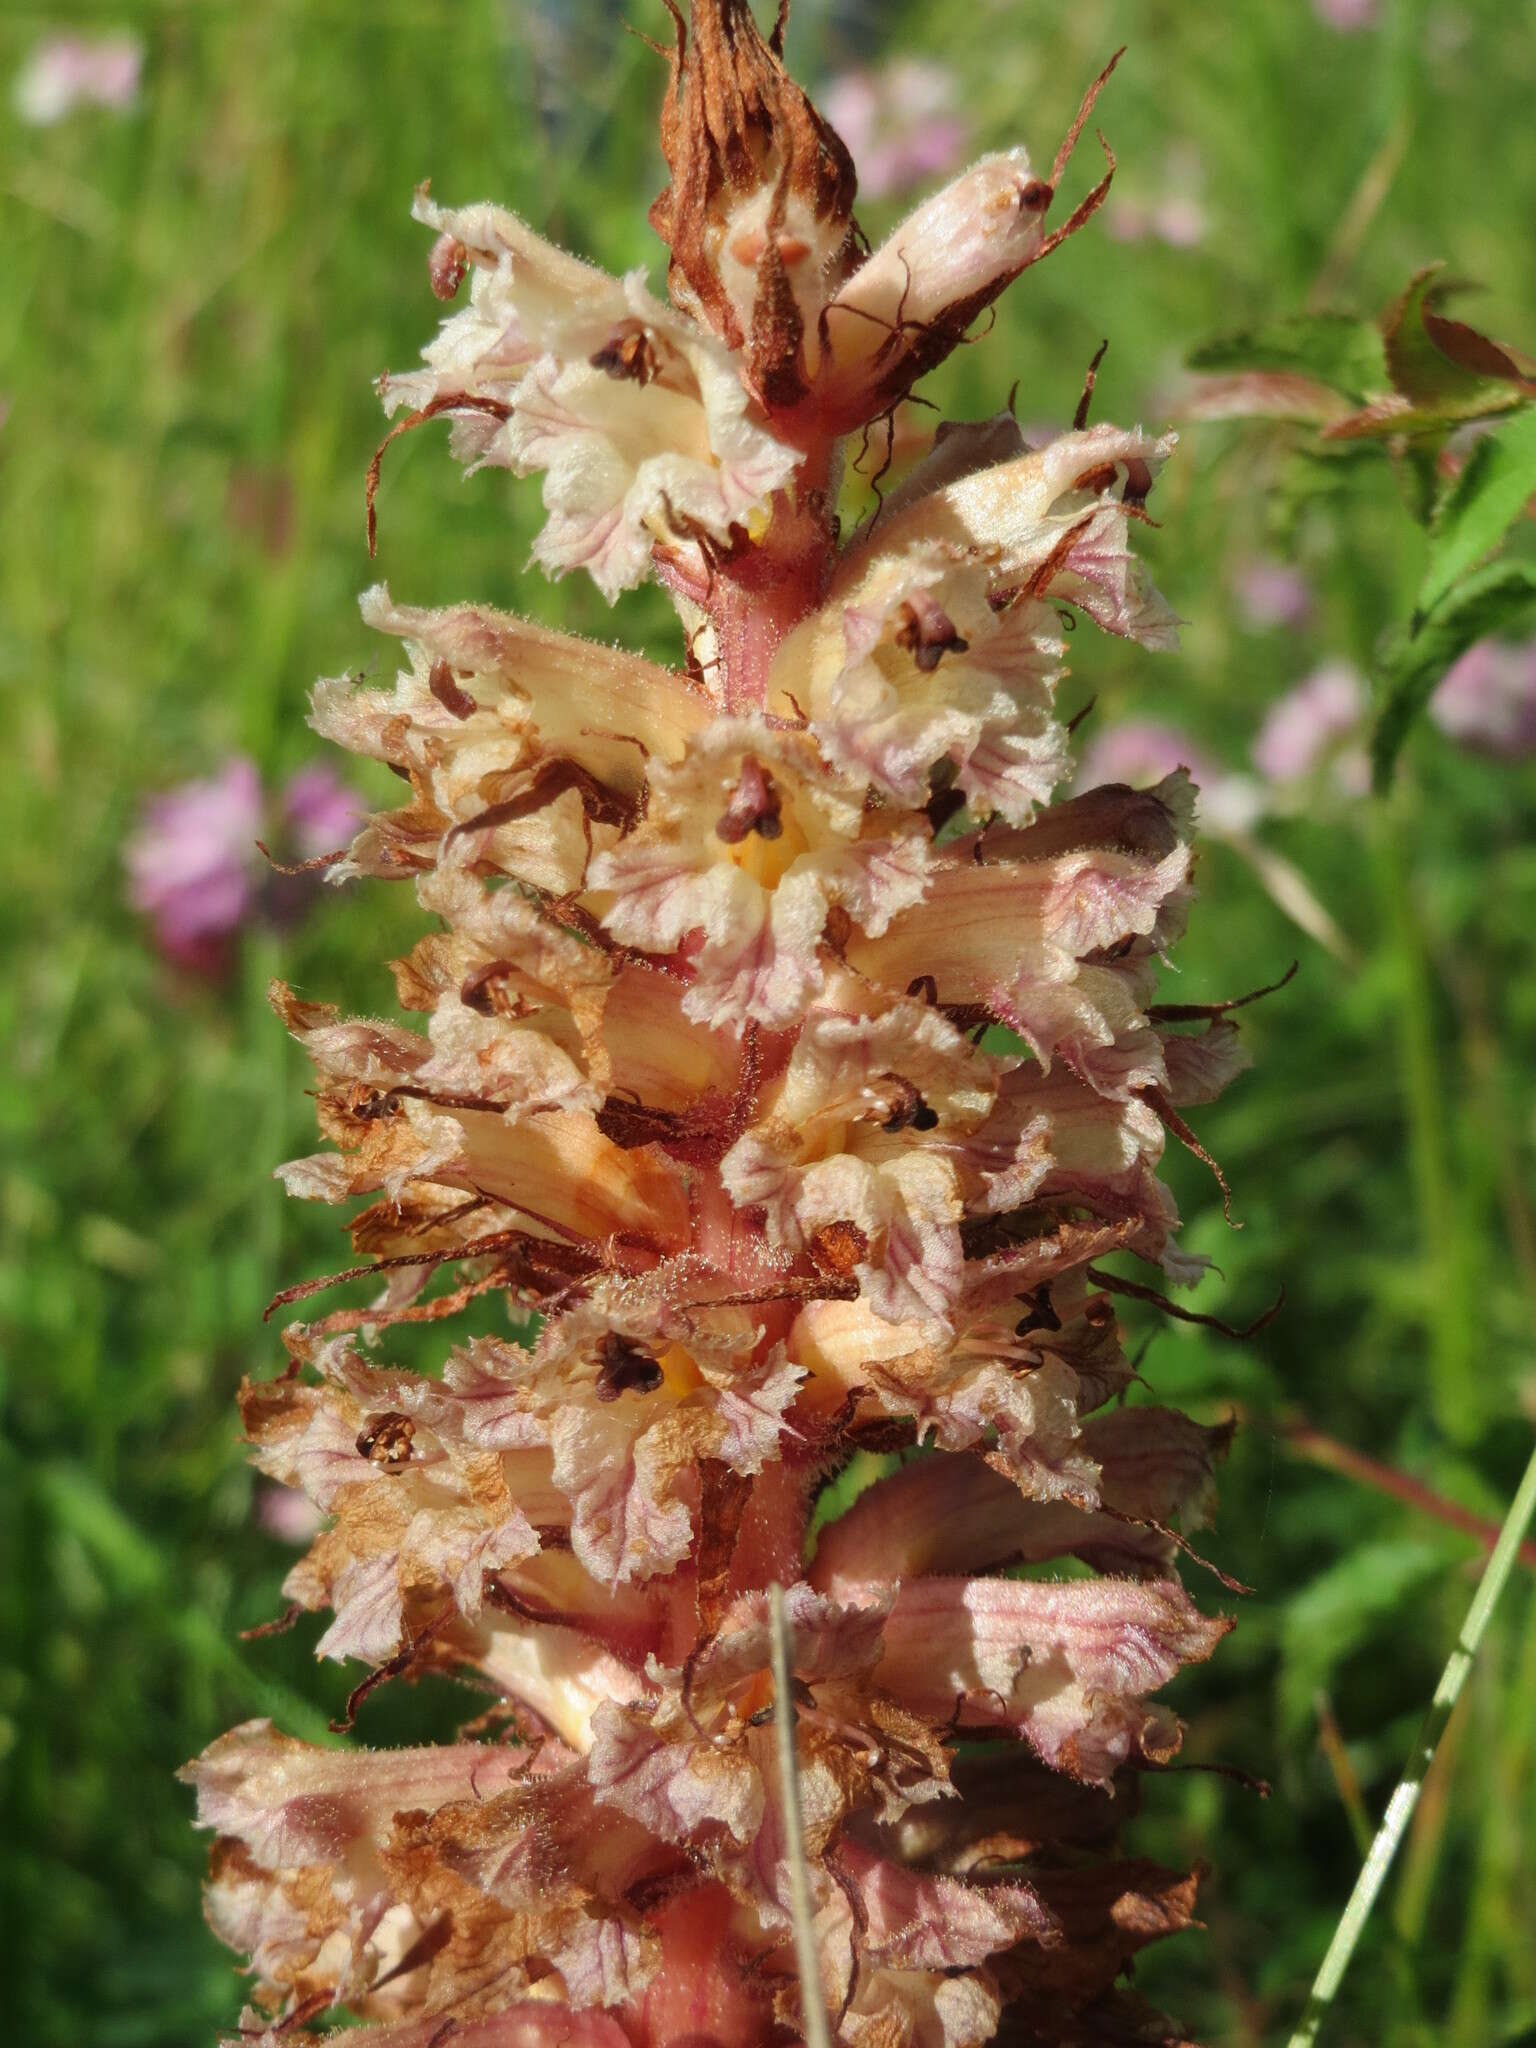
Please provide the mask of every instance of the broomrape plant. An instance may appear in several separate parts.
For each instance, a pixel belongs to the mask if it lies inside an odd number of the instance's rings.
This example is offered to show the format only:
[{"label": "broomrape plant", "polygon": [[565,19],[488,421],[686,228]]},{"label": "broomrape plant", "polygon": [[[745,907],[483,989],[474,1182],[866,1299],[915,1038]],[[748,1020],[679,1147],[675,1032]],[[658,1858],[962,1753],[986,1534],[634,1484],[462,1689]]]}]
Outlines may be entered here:
[{"label": "broomrape plant", "polygon": [[[540,476],[548,518],[534,552],[551,574],[584,569],[610,598],[653,573],[677,605],[685,656],[676,670],[470,604],[423,611],[376,587],[363,616],[405,649],[392,690],[320,684],[316,728],[402,776],[409,799],[367,822],[331,875],[409,880],[437,925],[394,971],[425,1032],[274,996],[315,1065],[325,1152],[281,1170],[291,1193],[332,1203],[368,1195],[351,1236],[384,1290],[372,1307],[290,1327],[288,1372],[242,1392],[258,1468],[309,1495],[328,1521],[286,1584],[295,1608],[329,1614],[317,1653],[390,1675],[470,1674],[493,1711],[445,1746],[378,1753],[312,1747],[250,1722],[188,1769],[215,1845],[208,1912],[256,1982],[244,2038],[289,2047],[332,2006],[363,2018],[372,2048],[744,2048],[809,2032],[791,1934],[793,1885],[809,1890],[820,1998],[837,2041],[866,2048],[1172,2039],[1117,1982],[1142,1944],[1190,1924],[1196,1880],[1114,1852],[1140,1774],[1175,1755],[1180,1724],[1152,1695],[1225,1633],[1182,1590],[1174,1559],[1205,1510],[1225,1432],[1123,1397],[1132,1381],[1100,1259],[1128,1251],[1176,1283],[1198,1273],[1157,1170],[1165,1140],[1243,1064],[1223,1006],[1158,1010],[1153,985],[1191,902],[1188,776],[1051,801],[1071,762],[1054,701],[1072,612],[1152,649],[1172,645],[1175,623],[1129,546],[1172,438],[1086,423],[1031,452],[1010,415],[950,425],[872,519],[845,535],[834,510],[849,437],[877,429],[1001,291],[1097,210],[1108,174],[1060,227],[1046,224],[1099,80],[1044,178],[1020,148],[979,161],[870,252],[855,222],[849,153],[782,68],[783,15],[765,43],[744,0],[699,0],[677,25],[661,131],[671,179],[650,217],[670,249],[669,304],[558,251],[502,210],[417,199],[438,297],[460,299],[415,372],[382,380],[397,431],[444,413],[461,462]],[[466,1340],[431,1379],[377,1361],[378,1332],[443,1317],[492,1290],[537,1334]],[[819,1494],[859,1451],[888,1454],[849,1509],[810,1537]],[[790,1699],[774,1696],[770,1590],[781,1586]],[[794,1715],[798,1789],[775,1761],[774,1710]],[[805,1862],[792,1869],[785,1798],[798,1796]]]}]

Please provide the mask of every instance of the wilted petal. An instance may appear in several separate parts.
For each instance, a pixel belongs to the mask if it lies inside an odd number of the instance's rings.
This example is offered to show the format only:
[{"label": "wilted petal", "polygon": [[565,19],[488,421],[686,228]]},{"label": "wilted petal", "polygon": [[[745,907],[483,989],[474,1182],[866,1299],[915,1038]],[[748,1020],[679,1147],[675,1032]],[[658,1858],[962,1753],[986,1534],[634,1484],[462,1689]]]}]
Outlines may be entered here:
[{"label": "wilted petal", "polygon": [[878,555],[867,541],[849,551],[835,587],[848,602],[859,603],[862,586],[891,552],[936,544],[961,551],[985,564],[992,589],[1058,597],[1080,606],[1101,625],[1155,648],[1175,642],[1174,618],[1128,549],[1129,512],[1141,508],[1177,437],[1157,438],[1107,425],[1061,435],[1044,448],[977,470],[911,501],[889,521],[868,530],[881,541]]},{"label": "wilted petal", "polygon": [[843,433],[876,418],[901,400],[916,381],[957,347],[971,323],[1020,273],[1082,224],[1104,199],[1110,181],[1107,175],[1056,234],[1046,235],[1045,218],[1078,136],[1114,61],[1089,91],[1047,179],[1034,175],[1023,147],[985,157],[921,206],[858,269],[827,306],[819,326],[824,350],[815,396],[823,429]]},{"label": "wilted petal", "polygon": [[1022,1884],[975,1885],[949,1877],[920,1875],[848,1841],[838,1851],[838,1866],[857,1888],[863,1911],[862,1945],[873,1960],[886,1965],[932,1969],[972,1966],[1021,1940],[1049,1939],[1056,1932],[1053,1917],[1032,1889]]},{"label": "wilted petal", "polygon": [[275,1731],[269,1720],[253,1720],[230,1730],[179,1774],[197,1790],[197,1824],[239,1839],[262,1867],[269,1869],[342,1859],[354,1844],[384,1833],[395,1812],[405,1806],[432,1808],[458,1800],[493,1798],[527,1770],[527,1753],[487,1745],[464,1744],[364,1753],[316,1748]]},{"label": "wilted petal", "polygon": [[663,1841],[686,1841],[722,1828],[742,1844],[750,1841],[762,1823],[764,1790],[755,1768],[744,1751],[702,1738],[679,1713],[659,1726],[654,1702],[631,1707],[604,1706],[595,1720],[588,1775],[599,1803],[625,1812]]},{"label": "wilted petal", "polygon": [[1185,1663],[1205,1660],[1231,1624],[1202,1617],[1177,1583],[1109,1580],[1051,1585],[1037,1582],[914,1579],[902,1587],[885,1629],[885,1655],[876,1675],[902,1702],[935,1715],[960,1709],[965,1718],[1015,1727],[1054,1766],[1088,1778],[1104,1778],[1141,1747],[1144,1727],[1161,1743],[1172,1736],[1166,1718],[1146,1710],[1142,1696],[1168,1682]]}]

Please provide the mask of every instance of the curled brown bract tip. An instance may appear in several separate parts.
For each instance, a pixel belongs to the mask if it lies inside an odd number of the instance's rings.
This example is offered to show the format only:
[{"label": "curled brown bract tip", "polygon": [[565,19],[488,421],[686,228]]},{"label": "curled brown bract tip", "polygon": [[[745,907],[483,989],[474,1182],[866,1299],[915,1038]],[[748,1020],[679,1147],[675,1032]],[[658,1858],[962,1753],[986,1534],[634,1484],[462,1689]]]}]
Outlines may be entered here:
[{"label": "curled brown bract tip", "polygon": [[1124,54],[1126,46],[1121,46],[1111,57],[1087,90],[1072,123],[1057,152],[1052,167],[1050,183],[1053,190],[1058,186],[1074,152],[1076,145],[1100,95]]},{"label": "curled brown bract tip", "polygon": [[510,417],[511,407],[502,401],[460,393],[441,395],[392,426],[382,440],[369,464],[365,480],[365,503],[368,549],[370,559],[377,553],[377,523],[376,500],[381,477],[383,457],[393,442],[431,419],[446,413],[478,412],[503,421]]},{"label": "curled brown bract tip", "polygon": [[1213,1329],[1236,1341],[1248,1341],[1275,1321],[1284,1307],[1286,1298],[1284,1286],[1280,1285],[1273,1303],[1245,1326],[1237,1326],[1217,1316],[1182,1308],[1156,1290],[1090,1265],[1084,1268],[1088,1278],[1107,1292],[1144,1302],[1176,1320]]}]

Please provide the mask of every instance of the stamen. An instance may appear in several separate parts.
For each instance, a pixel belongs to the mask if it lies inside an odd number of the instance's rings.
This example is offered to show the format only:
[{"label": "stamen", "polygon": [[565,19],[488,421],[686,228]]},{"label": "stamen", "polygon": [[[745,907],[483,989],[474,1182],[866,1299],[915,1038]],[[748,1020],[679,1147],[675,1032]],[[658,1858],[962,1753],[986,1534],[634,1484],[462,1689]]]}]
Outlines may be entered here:
[{"label": "stamen", "polygon": [[969,650],[969,642],[961,636],[946,612],[926,591],[918,591],[901,606],[903,622],[896,634],[896,644],[912,655],[919,670],[924,673],[935,672],[944,653],[963,654]]},{"label": "stamen", "polygon": [[637,1344],[611,1330],[602,1337],[597,1348],[599,1371],[595,1389],[597,1400],[606,1403],[616,1401],[625,1393],[648,1394],[660,1387],[663,1381],[662,1369],[656,1357]]},{"label": "stamen", "polygon": [[750,754],[744,758],[739,779],[725,811],[714,826],[715,836],[728,845],[739,845],[750,833],[768,841],[776,840],[782,835],[781,798],[772,777]]}]

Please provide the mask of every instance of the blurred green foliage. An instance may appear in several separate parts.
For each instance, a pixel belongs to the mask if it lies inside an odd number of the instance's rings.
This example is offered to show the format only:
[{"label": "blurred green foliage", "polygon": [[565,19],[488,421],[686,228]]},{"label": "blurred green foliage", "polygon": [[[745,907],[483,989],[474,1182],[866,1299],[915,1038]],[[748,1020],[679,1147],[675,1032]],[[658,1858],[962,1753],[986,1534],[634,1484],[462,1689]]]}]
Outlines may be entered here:
[{"label": "blurred green foliage", "polygon": [[[442,197],[495,196],[610,267],[658,261],[643,209],[661,181],[652,121],[661,67],[606,6],[329,0],[133,0],[87,26],[133,25],[147,45],[142,105],[31,130],[0,110],[1,641],[7,760],[0,1192],[6,1429],[0,1453],[0,1708],[12,2039],[125,2048],[206,2042],[239,2011],[239,1981],[197,1916],[201,1849],[171,1770],[232,1720],[263,1712],[310,1736],[339,1708],[348,1674],[309,1664],[307,1634],[241,1643],[237,1633],[277,1612],[286,1548],[255,1527],[230,1396],[278,1355],[261,1310],[277,1286],[340,1262],[334,1219],[284,1202],[267,1169],[311,1144],[304,1070],[262,1000],[275,970],[310,995],[387,1009],[382,965],[417,925],[404,891],[346,892],[285,937],[252,939],[228,984],[192,985],[157,963],[122,899],[121,845],[144,795],[246,749],[276,775],[318,755],[302,717],[309,678],[381,661],[356,620],[354,593],[379,572],[415,603],[470,595],[669,652],[669,612],[652,591],[606,612],[590,587],[525,576],[538,487],[459,477],[429,429],[391,452],[376,572],[363,553],[362,472],[381,431],[368,377],[408,362],[435,322],[409,190],[428,173]],[[1242,993],[1302,957],[1297,980],[1246,1018],[1257,1069],[1200,1126],[1236,1189],[1237,1234],[1195,1160],[1171,1162],[1191,1244],[1218,1261],[1193,1303],[1240,1320],[1286,1282],[1287,1312],[1249,1346],[1159,1323],[1142,1369],[1157,1394],[1210,1417],[1244,1411],[1210,1556],[1255,1589],[1218,1660],[1181,1685],[1191,1760],[1264,1775],[1273,1797],[1194,1771],[1150,1787],[1138,1842],[1151,1854],[1208,1861],[1207,1932],[1147,1958],[1142,1983],[1210,2042],[1270,2042],[1294,2015],[1357,1861],[1348,1807],[1317,1735],[1325,1699],[1368,1807],[1385,1797],[1464,1607],[1475,1545],[1415,1508],[1289,1454],[1281,1429],[1294,1416],[1495,1520],[1525,1459],[1533,1403],[1536,773],[1455,753],[1428,727],[1413,737],[1390,802],[1337,804],[1265,829],[1346,931],[1348,967],[1296,935],[1242,860],[1212,846],[1175,996],[1193,1001]],[[1017,377],[1021,418],[1065,423],[1103,335],[1097,416],[1162,421],[1190,346],[1324,296],[1368,313],[1437,257],[1487,286],[1477,324],[1529,344],[1536,331],[1536,38],[1504,0],[1385,0],[1377,30],[1341,37],[1298,0],[1211,11],[1164,0],[934,0],[916,7],[799,4],[790,52],[811,79],[890,43],[953,66],[978,147],[1025,139],[1044,162],[1109,49],[1132,46],[1098,112],[1123,166],[1107,215],[1012,292],[986,345],[961,352],[931,390],[954,415],[991,412]],[[1172,658],[1080,633],[1068,707],[1174,720],[1216,756],[1241,764],[1265,706],[1325,654],[1369,662],[1425,575],[1425,548],[1385,463],[1309,463],[1248,428],[1195,429],[1162,487],[1149,552],[1188,633]],[[1334,2043],[1510,2045],[1536,2028],[1536,1632],[1522,1572],[1435,1772],[1393,1890],[1327,2034]],[[1179,151],[1198,158],[1209,232],[1187,249],[1112,238],[1116,205],[1153,192]],[[1318,595],[1306,627],[1256,633],[1234,601],[1234,565],[1262,552],[1302,565]],[[380,1694],[360,1731],[372,1743],[453,1726],[464,1702],[443,1685]],[[0,80],[56,21],[13,0],[0,17]]]}]

